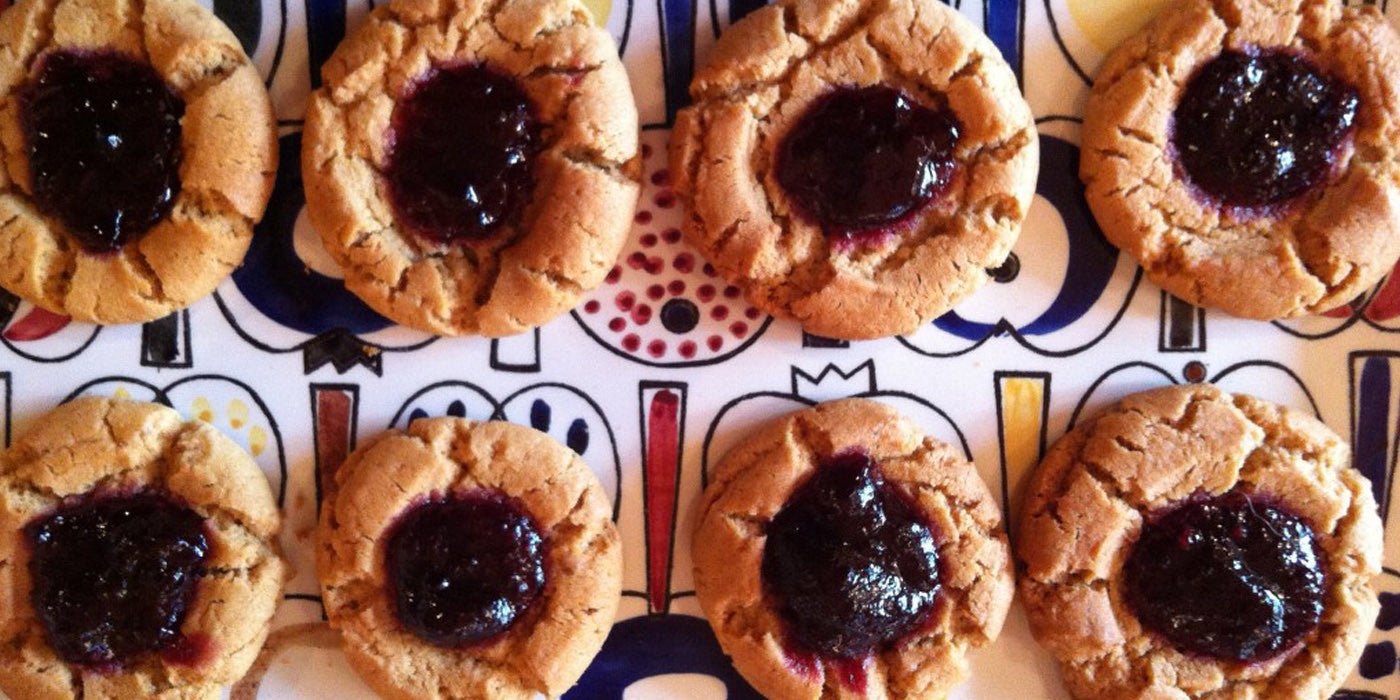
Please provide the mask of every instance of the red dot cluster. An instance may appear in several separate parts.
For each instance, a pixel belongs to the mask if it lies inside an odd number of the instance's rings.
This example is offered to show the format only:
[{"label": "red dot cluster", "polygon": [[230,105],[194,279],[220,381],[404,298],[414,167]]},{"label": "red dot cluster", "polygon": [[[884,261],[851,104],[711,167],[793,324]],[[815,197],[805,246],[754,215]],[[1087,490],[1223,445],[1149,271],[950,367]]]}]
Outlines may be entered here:
[{"label": "red dot cluster", "polygon": [[[677,228],[671,227],[660,231],[644,233],[637,238],[638,249],[627,255],[605,278],[606,285],[619,285],[626,270],[634,270],[656,279],[618,291],[611,299],[591,299],[583,305],[584,314],[607,318],[606,328],[617,336],[620,347],[627,352],[662,359],[672,348],[681,359],[693,359],[700,349],[699,339],[679,338],[670,342],[662,337],[644,341],[639,333],[628,331],[661,322],[657,317],[662,306],[672,298],[688,298],[708,307],[708,313],[702,311],[701,321],[728,322],[727,333],[737,342],[747,338],[751,331],[750,323],[762,319],[762,313],[756,308],[743,304],[741,289],[723,284],[713,266],[698,259],[695,254],[687,251],[667,252],[661,246],[679,244],[683,233]],[[677,206],[677,200],[668,170],[660,169],[648,176],[649,185],[655,188],[649,203],[657,209],[666,210]],[[711,333],[704,337],[704,345],[712,354],[721,351],[729,341],[723,333]],[[637,225],[648,225],[656,219],[656,213],[644,206],[633,217]],[[682,278],[698,269],[709,281],[697,283]],[[654,150],[645,143],[642,148],[643,159],[650,158]]]}]

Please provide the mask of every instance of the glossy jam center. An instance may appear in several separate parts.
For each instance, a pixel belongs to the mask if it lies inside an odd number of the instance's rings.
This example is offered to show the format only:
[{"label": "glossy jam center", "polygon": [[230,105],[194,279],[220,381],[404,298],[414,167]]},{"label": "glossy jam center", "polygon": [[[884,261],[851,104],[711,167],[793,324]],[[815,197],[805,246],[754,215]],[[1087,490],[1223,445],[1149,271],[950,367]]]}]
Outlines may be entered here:
[{"label": "glossy jam center", "polygon": [[31,600],[51,645],[62,659],[71,663],[115,668],[139,655],[174,648],[183,640],[180,628],[204,571],[209,548],[203,517],[157,494],[139,495],[93,499],[66,506],[25,526],[25,533],[32,549],[29,567],[33,582]]},{"label": "glossy jam center", "polygon": [[1354,89],[1326,75],[1300,55],[1285,51],[1245,52],[1227,51],[1207,64],[1189,81],[1174,115],[1173,146],[1186,177],[1207,196],[1233,207],[1260,208],[1290,200],[1327,179],[1355,121],[1360,99]]},{"label": "glossy jam center", "polygon": [[20,107],[34,200],[43,213],[58,219],[83,246],[93,252],[112,252],[141,236],[167,215],[180,188],[182,102],[149,65],[117,53],[57,52],[43,58],[36,76],[21,90]]},{"label": "glossy jam center", "polygon": [[861,88],[840,88],[818,100],[794,125],[779,147],[776,174],[778,181],[803,215],[817,222],[828,236],[841,237],[891,226],[946,191],[956,169],[953,153],[959,140],[961,126],[949,110],[928,108],[901,91],[884,85]]},{"label": "glossy jam center", "polygon": [[479,63],[434,68],[401,99],[393,113],[387,171],[392,203],[401,222],[426,239],[441,244],[484,239],[515,219],[531,196],[535,157],[542,143],[531,100],[513,79]]},{"label": "glossy jam center", "polygon": [[762,579],[775,598],[796,642],[804,649],[833,658],[861,658],[918,630],[934,607],[941,589],[936,537],[903,495],[887,485],[874,462],[866,454],[852,453],[828,459],[790,498],[769,526],[762,564]]},{"label": "glossy jam center", "polygon": [[386,543],[386,565],[398,618],[413,634],[437,646],[461,647],[489,640],[509,629],[541,595],[545,585],[544,540],[531,517],[513,501],[498,493],[479,491],[413,506],[394,526]]},{"label": "glossy jam center", "polygon": [[1128,602],[1146,628],[1159,633],[1180,649],[1220,659],[1247,662],[1267,660],[1289,650],[1317,627],[1323,610],[1324,576],[1313,531],[1305,522],[1288,512],[1241,493],[1232,492],[1222,496],[1188,502],[1150,518],[1124,567],[1124,584]]}]

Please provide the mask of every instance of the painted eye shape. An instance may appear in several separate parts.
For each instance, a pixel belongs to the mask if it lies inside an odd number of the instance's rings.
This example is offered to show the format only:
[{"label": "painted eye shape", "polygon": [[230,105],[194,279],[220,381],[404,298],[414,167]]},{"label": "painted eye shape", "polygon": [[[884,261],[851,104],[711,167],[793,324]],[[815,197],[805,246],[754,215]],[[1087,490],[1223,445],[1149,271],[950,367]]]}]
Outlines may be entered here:
[{"label": "painted eye shape", "polygon": [[600,407],[591,397],[572,387],[561,384],[544,384],[529,386],[500,400],[473,384],[455,380],[432,384],[413,394],[396,413],[389,427],[402,428],[415,420],[443,416],[481,420],[504,420],[537,429],[570,448],[595,470],[608,496],[616,503],[620,478],[620,464],[612,426]]}]

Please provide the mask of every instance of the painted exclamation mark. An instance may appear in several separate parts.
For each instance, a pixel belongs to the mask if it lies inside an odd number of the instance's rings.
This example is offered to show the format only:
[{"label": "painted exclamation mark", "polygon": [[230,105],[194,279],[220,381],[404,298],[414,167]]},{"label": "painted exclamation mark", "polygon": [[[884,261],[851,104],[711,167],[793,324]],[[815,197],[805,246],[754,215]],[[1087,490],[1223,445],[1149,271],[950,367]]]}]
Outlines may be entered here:
[{"label": "painted exclamation mark", "polygon": [[1395,370],[1400,359],[1400,353],[1386,352],[1353,352],[1350,358],[1353,466],[1370,480],[1382,517],[1388,519],[1390,485],[1396,458],[1396,391]]},{"label": "painted exclamation mark", "polygon": [[643,493],[646,539],[647,597],[650,614],[663,614],[669,611],[672,566],[679,491],[686,385],[681,383],[644,381],[640,383],[642,413],[643,463]]},{"label": "painted exclamation mark", "polygon": [[1205,311],[1163,291],[1161,295],[1161,308],[1159,324],[1159,352],[1202,352],[1206,350],[1206,338]]},{"label": "painted exclamation mark", "polygon": [[1023,80],[1023,69],[1022,52],[1025,6],[1025,2],[983,2],[985,15],[984,22],[986,34],[1000,50],[1004,58],[1013,69],[1019,80]]},{"label": "painted exclamation mark", "polygon": [[310,388],[313,423],[313,440],[315,448],[316,488],[316,500],[318,512],[326,485],[334,478],[337,471],[355,446],[359,387],[351,384],[313,384]]},{"label": "painted exclamation mark", "polygon": [[193,363],[190,347],[190,330],[188,310],[183,310],[155,320],[142,324],[141,356],[140,361],[143,366],[162,368],[191,368]]},{"label": "painted exclamation mark", "polygon": [[1010,496],[1011,484],[1018,484],[1038,464],[1046,449],[1050,380],[1050,373],[1041,372],[997,371],[994,376],[997,405],[998,436],[1001,454],[1002,497],[1004,512],[1012,512]]},{"label": "painted exclamation mark", "polygon": [[305,0],[307,23],[306,35],[311,84],[313,90],[321,85],[321,67],[346,34],[346,0]]},{"label": "painted exclamation mark", "polygon": [[694,53],[697,4],[684,0],[659,0],[662,56],[663,62],[666,112],[668,125],[674,122],[675,115],[680,109],[689,104],[689,86],[694,70]]}]

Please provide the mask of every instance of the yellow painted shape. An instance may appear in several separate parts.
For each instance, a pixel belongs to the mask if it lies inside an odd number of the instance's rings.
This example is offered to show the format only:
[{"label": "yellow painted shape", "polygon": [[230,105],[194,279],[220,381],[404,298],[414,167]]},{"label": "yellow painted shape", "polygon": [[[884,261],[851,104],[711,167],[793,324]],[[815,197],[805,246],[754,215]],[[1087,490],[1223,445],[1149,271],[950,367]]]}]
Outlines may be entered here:
[{"label": "yellow painted shape", "polygon": [[214,413],[210,402],[207,398],[199,397],[192,402],[191,411],[191,415],[198,420],[211,423],[214,421]]},{"label": "yellow painted shape", "polygon": [[268,433],[260,426],[253,426],[249,432],[249,450],[253,457],[259,457],[266,449],[268,442]]},{"label": "yellow painted shape", "polygon": [[606,26],[611,10],[612,0],[583,0],[584,4],[589,10],[593,17],[596,24],[600,26]]},{"label": "yellow painted shape", "polygon": [[227,409],[230,426],[234,429],[238,429],[247,423],[249,415],[249,408],[245,403],[238,399],[234,399],[229,402]]},{"label": "yellow painted shape", "polygon": [[131,395],[129,391],[124,387],[119,386],[113,393],[113,398],[120,399],[130,399]]},{"label": "yellow painted shape", "polygon": [[1129,37],[1138,31],[1170,4],[1171,0],[1065,0],[1075,24],[1086,38],[1101,52],[1108,53]]},{"label": "yellow painted shape", "polygon": [[1001,412],[1003,431],[1003,448],[1008,474],[1015,475],[1023,474],[1039,462],[1044,398],[1044,384],[1042,378],[1008,377],[1002,380],[1001,393]]}]

